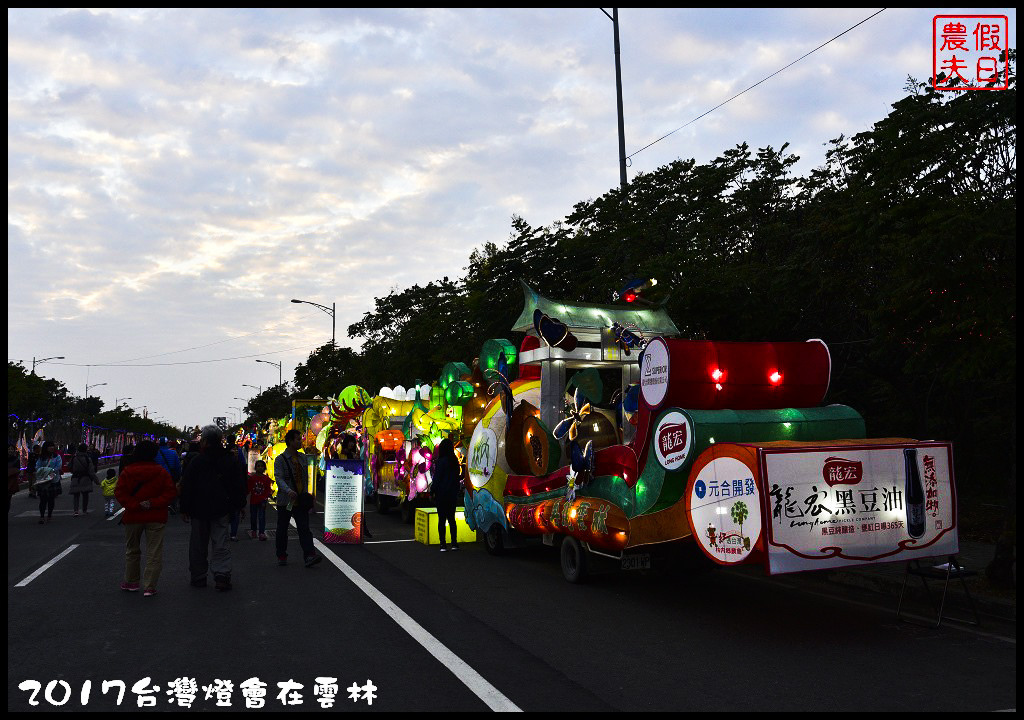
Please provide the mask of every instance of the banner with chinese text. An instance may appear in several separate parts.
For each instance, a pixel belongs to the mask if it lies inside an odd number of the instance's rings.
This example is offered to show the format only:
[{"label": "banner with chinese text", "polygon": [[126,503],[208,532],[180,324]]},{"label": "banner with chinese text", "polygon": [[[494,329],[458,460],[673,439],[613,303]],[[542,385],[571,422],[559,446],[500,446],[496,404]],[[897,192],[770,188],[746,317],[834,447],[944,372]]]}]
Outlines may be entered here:
[{"label": "banner with chinese text", "polygon": [[358,544],[362,542],[363,489],[362,464],[359,460],[327,460],[326,465],[324,534],[323,542],[328,543],[339,543]]},{"label": "banner with chinese text", "polygon": [[809,448],[758,448],[767,536],[767,572],[773,574],[956,554],[958,547],[955,488],[953,482],[952,449],[949,443],[915,442],[895,445],[849,445]]}]

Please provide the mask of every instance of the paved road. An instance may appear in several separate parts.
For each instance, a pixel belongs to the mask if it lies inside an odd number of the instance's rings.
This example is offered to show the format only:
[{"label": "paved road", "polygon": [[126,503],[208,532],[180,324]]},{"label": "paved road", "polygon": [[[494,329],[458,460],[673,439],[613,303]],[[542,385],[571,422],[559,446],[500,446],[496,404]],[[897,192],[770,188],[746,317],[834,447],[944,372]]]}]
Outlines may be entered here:
[{"label": "paved road", "polygon": [[[123,528],[96,513],[72,519],[69,496],[61,496],[53,524],[37,526],[33,505],[22,492],[8,517],[8,710],[54,709],[40,694],[33,708],[21,682],[64,680],[72,690],[71,700],[58,709],[83,709],[79,693],[87,680],[93,681],[88,710],[116,709],[114,696],[99,693],[102,680],[124,680],[130,688],[119,710],[137,710],[132,684],[148,676],[161,688],[157,709],[173,709],[164,690],[177,678],[195,678],[200,691],[192,709],[219,709],[201,688],[223,679],[234,683],[233,709],[245,708],[238,685],[253,676],[268,684],[266,709],[281,708],[277,683],[292,680],[303,684],[301,710],[321,711],[311,691],[316,677],[337,677],[337,709],[409,711],[519,709],[528,711],[659,710],[1002,710],[1016,707],[1016,630],[1001,628],[975,634],[950,625],[935,631],[895,622],[888,597],[877,602],[799,580],[773,580],[734,570],[671,576],[616,573],[578,587],[563,581],[554,550],[540,546],[493,559],[478,544],[444,554],[411,541],[412,529],[393,515],[367,517],[375,542],[359,547],[324,546],[330,558],[315,568],[277,567],[272,543],[243,539],[233,546],[235,590],[227,593],[189,588],[186,564],[188,527],[173,517],[165,541],[165,565],[157,597],[119,591],[123,565]],[[349,699],[348,687],[365,687],[369,680],[376,689],[374,702]],[[24,587],[15,586],[71,545],[78,546]],[[61,700],[63,685],[50,689]]]}]

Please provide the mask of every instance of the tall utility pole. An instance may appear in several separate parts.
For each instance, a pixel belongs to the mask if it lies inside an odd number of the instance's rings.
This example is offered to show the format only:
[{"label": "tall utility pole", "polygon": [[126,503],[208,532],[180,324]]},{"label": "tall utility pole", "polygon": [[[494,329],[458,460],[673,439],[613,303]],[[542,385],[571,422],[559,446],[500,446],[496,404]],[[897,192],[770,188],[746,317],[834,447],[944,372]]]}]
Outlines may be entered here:
[{"label": "tall utility pole", "polygon": [[627,185],[626,162],[624,131],[624,121],[622,91],[619,31],[617,7],[612,9],[612,15],[609,15],[602,7],[602,11],[613,23],[614,47],[616,76],[618,126],[620,181],[621,191],[625,194]]}]

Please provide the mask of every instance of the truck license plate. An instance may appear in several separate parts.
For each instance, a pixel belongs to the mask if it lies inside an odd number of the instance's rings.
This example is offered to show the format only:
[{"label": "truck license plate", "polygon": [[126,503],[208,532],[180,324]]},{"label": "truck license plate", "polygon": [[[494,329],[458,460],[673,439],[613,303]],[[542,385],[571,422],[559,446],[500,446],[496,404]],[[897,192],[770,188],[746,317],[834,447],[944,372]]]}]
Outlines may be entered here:
[{"label": "truck license plate", "polygon": [[626,555],[621,558],[621,566],[622,570],[633,570],[650,569],[651,565],[650,560],[650,554],[636,554],[632,555]]}]

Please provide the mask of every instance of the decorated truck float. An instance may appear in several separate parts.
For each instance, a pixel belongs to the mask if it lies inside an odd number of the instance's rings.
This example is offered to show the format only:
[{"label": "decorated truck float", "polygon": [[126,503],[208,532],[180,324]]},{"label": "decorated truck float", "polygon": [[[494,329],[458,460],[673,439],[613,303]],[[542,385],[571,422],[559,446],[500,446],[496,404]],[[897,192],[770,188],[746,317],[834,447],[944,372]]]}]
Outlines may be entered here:
[{"label": "decorated truck float", "polygon": [[570,582],[583,581],[596,556],[628,568],[647,568],[664,549],[689,544],[716,564],[760,563],[771,574],[957,553],[956,503],[951,445],[944,442],[866,438],[864,419],[845,405],[821,406],[830,382],[831,359],[825,342],[717,342],[684,340],[663,309],[625,304],[605,305],[553,302],[523,284],[526,306],[511,330],[527,334],[518,349],[506,340],[487,341],[474,368],[451,363],[433,390],[441,414],[456,406],[463,409],[461,431],[450,431],[465,448],[465,516],[493,555],[536,538],[559,547],[563,573]]}]

